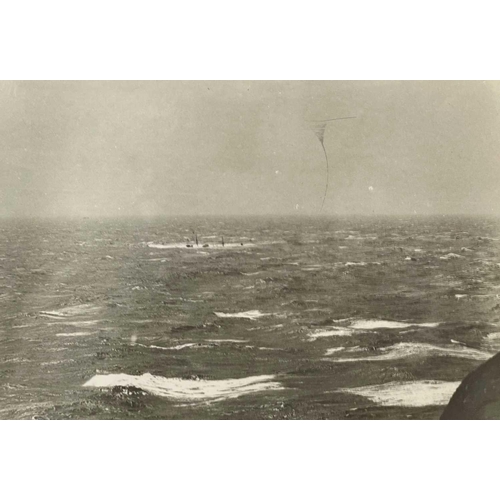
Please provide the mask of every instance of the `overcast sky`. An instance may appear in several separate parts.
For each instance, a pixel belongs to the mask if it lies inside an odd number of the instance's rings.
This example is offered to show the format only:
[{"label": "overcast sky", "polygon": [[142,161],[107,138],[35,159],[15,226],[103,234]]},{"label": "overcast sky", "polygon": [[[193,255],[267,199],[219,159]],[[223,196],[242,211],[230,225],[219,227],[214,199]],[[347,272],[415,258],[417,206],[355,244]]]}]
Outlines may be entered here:
[{"label": "overcast sky", "polygon": [[358,118],[328,123],[323,140],[330,162],[330,186],[323,210],[323,214],[393,214],[464,213],[500,214],[500,82],[239,82],[0,82],[0,120],[1,216],[62,215],[82,216],[216,214],[319,214],[325,186],[325,157],[318,139],[306,122],[352,115]]}]

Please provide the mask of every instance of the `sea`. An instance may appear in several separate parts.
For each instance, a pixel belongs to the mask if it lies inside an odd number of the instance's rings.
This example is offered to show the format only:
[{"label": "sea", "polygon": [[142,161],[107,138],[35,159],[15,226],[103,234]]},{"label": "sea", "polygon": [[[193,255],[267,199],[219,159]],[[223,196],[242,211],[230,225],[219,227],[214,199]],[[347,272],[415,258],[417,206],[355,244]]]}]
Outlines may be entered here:
[{"label": "sea", "polygon": [[213,217],[101,219],[5,219],[0,221],[0,419],[437,419],[463,377],[500,350],[500,219],[474,216],[342,217]]}]

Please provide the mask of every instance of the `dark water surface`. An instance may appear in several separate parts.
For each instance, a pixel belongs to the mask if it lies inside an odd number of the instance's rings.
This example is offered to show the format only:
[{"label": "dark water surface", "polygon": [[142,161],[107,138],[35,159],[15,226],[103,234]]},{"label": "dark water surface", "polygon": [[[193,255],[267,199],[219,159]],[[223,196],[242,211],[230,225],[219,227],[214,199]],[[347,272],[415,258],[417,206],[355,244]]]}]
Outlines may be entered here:
[{"label": "dark water surface", "polygon": [[[97,419],[290,418],[438,418],[457,384],[467,373],[499,350],[500,342],[500,223],[496,219],[447,217],[411,218],[190,218],[142,220],[14,220],[0,222],[0,419]],[[193,230],[198,234],[199,247],[187,248],[185,242],[193,238]]]}]

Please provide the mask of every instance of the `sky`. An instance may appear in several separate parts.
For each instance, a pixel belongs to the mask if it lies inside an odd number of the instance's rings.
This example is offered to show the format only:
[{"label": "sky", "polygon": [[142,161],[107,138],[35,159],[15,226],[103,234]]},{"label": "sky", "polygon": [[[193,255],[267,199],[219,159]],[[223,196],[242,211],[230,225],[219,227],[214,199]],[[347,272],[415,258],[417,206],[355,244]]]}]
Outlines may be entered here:
[{"label": "sky", "polygon": [[[500,82],[466,81],[159,81],[4,81],[0,83],[0,217],[35,216],[106,216],[343,214],[500,214]],[[320,213],[326,179],[326,165],[323,150],[309,120],[324,120],[353,115],[356,119],[328,122],[323,141],[329,160],[329,187],[323,209]]]}]

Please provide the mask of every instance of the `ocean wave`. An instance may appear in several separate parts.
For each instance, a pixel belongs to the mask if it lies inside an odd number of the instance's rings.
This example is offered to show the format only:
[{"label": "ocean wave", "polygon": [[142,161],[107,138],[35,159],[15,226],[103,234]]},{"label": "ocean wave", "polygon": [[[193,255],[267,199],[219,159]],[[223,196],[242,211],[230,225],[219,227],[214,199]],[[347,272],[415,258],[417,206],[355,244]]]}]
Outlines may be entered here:
[{"label": "ocean wave", "polygon": [[78,316],[88,314],[92,314],[98,312],[102,309],[100,306],[96,306],[92,304],[80,304],[82,305],[71,306],[59,309],[60,310],[40,311],[39,315],[48,317],[57,318],[66,318],[74,316]]},{"label": "ocean wave", "polygon": [[443,406],[447,404],[453,394],[460,384],[460,382],[450,382],[430,380],[412,382],[393,382],[385,384],[343,389],[337,391],[364,397],[379,405],[384,406],[421,407],[426,406]]},{"label": "ocean wave", "polygon": [[56,325],[63,326],[83,326],[95,324],[96,324],[102,321],[100,320],[89,320],[85,321],[61,321],[45,323],[45,325],[50,326]]},{"label": "ocean wave", "polygon": [[[339,363],[348,362],[373,361],[381,361],[401,359],[410,357],[427,356],[443,356],[470,359],[483,361],[488,359],[493,355],[490,353],[470,348],[457,343],[452,347],[444,347],[421,343],[399,343],[392,346],[378,349],[376,354],[351,358],[338,358],[331,360]],[[330,356],[333,352],[329,350],[325,353]]]},{"label": "ocean wave", "polygon": [[247,311],[238,313],[232,313],[214,312],[215,315],[220,318],[242,318],[246,319],[255,320],[261,317],[268,316],[271,314],[267,313],[263,313],[257,310],[251,310]]},{"label": "ocean wave", "polygon": [[46,362],[43,362],[39,365],[44,366],[49,366],[62,364],[71,363],[75,362],[75,360],[70,358],[66,358],[66,359],[50,361]]},{"label": "ocean wave", "polygon": [[359,319],[361,320],[356,320],[349,325],[349,328],[356,330],[363,330],[386,329],[403,329],[409,327],[419,327],[432,328],[437,327],[440,323],[415,323],[403,322],[387,320],[369,320]]},{"label": "ocean wave", "polygon": [[337,327],[332,327],[331,329],[319,330],[313,332],[308,334],[308,336],[311,340],[315,340],[318,338],[336,336],[351,336],[353,332],[350,329]]},{"label": "ocean wave", "polygon": [[334,320],[334,323],[340,324],[345,323],[341,326],[336,326],[325,329],[317,330],[308,334],[308,336],[311,340],[315,340],[318,338],[334,336],[350,336],[354,334],[362,333],[374,330],[383,329],[391,329],[402,330],[411,327],[432,328],[437,327],[440,323],[415,323],[385,320],[377,320],[347,318],[345,319]]},{"label": "ocean wave", "polygon": [[440,257],[441,260],[452,260],[459,259],[463,258],[463,256],[453,253],[447,253],[449,254]]},{"label": "ocean wave", "polygon": [[485,337],[481,343],[482,347],[494,353],[499,351],[500,349],[500,332],[492,332]]},{"label": "ocean wave", "polygon": [[363,262],[349,262],[337,264],[345,267],[364,267],[368,265],[381,265],[381,263],[379,262],[367,262],[361,261]]},{"label": "ocean wave", "polygon": [[82,385],[86,387],[109,388],[118,386],[135,387],[153,395],[180,401],[197,402],[216,402],[258,392],[284,389],[280,383],[273,381],[275,375],[265,375],[255,376],[238,379],[214,380],[189,380],[177,378],[168,378],[147,373],[139,376],[135,376],[121,373],[121,374],[96,375]]},{"label": "ocean wave", "polygon": [[368,236],[370,235],[364,236],[355,236],[352,234],[345,238],[347,240],[375,240],[379,238],[376,236]]},{"label": "ocean wave", "polygon": [[190,343],[180,344],[175,346],[165,347],[166,346],[147,345],[146,345],[138,343],[136,345],[141,347],[162,350],[182,350],[188,348],[203,348],[210,347],[210,346],[202,344],[203,343]]},{"label": "ocean wave", "polygon": [[500,340],[500,332],[495,332],[491,333],[486,336],[486,340]]},{"label": "ocean wave", "polygon": [[343,351],[347,348],[343,347],[335,347],[337,348],[332,348],[328,349],[326,353],[327,355],[331,355],[337,352]]},{"label": "ocean wave", "polygon": [[95,332],[74,332],[70,333],[59,333],[55,335],[58,337],[73,337],[88,336],[93,334]]}]

